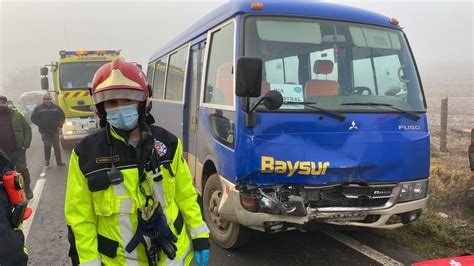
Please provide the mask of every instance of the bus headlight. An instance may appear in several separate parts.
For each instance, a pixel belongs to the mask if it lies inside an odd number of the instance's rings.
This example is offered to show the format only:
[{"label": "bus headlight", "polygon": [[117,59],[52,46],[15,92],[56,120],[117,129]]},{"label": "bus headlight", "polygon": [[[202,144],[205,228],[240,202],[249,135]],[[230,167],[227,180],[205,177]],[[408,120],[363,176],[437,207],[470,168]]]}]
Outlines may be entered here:
[{"label": "bus headlight", "polygon": [[67,127],[72,126],[74,125],[74,122],[72,121],[66,121],[65,124],[65,126],[69,126]]},{"label": "bus headlight", "polygon": [[419,181],[407,182],[401,183],[401,188],[398,202],[405,202],[409,201],[418,200],[426,197],[427,196],[428,184],[428,180],[423,180]]}]

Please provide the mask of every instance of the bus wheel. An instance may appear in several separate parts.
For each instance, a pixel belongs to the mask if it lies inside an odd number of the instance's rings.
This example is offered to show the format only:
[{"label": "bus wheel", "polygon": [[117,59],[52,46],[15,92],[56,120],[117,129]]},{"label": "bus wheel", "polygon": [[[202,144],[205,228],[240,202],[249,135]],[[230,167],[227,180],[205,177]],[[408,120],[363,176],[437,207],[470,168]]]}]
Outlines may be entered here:
[{"label": "bus wheel", "polygon": [[221,247],[227,249],[233,249],[242,246],[247,243],[251,234],[251,230],[237,223],[228,222],[219,216],[218,209],[222,196],[222,187],[217,174],[212,174],[208,179],[205,185],[203,196],[203,210],[205,219],[210,230],[212,239]]}]

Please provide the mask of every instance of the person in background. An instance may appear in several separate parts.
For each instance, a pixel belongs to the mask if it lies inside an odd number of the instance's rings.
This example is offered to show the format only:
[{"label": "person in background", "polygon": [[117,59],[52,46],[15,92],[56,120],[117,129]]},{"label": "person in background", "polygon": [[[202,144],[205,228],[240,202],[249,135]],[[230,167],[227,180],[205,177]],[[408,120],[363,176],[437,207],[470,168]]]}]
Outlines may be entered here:
[{"label": "person in background", "polygon": [[19,172],[25,177],[25,186],[24,190],[28,199],[33,199],[33,193],[30,187],[30,181],[31,183],[30,174],[27,166],[26,157],[26,151],[30,146],[32,138],[32,133],[31,128],[21,113],[15,108],[8,107],[8,98],[0,95],[0,147],[8,156],[17,170]]},{"label": "person in background", "polygon": [[2,182],[4,174],[11,170],[14,170],[13,164],[9,159],[7,154],[2,150],[0,148],[0,240],[0,265],[27,265],[28,255],[24,242],[25,242],[23,231],[21,229],[21,225],[15,228],[11,223],[11,216],[13,207],[8,198],[7,192]]},{"label": "person in background", "polygon": [[44,145],[45,166],[49,166],[49,163],[51,155],[51,146],[53,146],[56,160],[58,166],[64,166],[65,164],[62,160],[60,147],[59,140],[59,132],[63,125],[65,120],[65,115],[61,108],[52,102],[52,98],[50,94],[47,93],[42,96],[43,103],[35,108],[31,116],[31,121],[36,125],[37,125],[41,134]]},{"label": "person in background", "polygon": [[143,72],[136,65],[117,59],[112,62],[104,65],[95,74],[92,86],[92,96],[98,115],[103,122],[104,127],[96,133],[86,137],[73,149],[69,165],[65,204],[65,219],[68,226],[68,238],[71,245],[70,254],[73,264],[102,265],[189,265],[194,255],[199,266],[206,266],[209,254],[209,230],[203,219],[197,200],[197,193],[193,186],[190,171],[184,158],[180,139],[163,128],[151,125],[154,121],[149,113],[150,108],[149,104],[150,90]]}]

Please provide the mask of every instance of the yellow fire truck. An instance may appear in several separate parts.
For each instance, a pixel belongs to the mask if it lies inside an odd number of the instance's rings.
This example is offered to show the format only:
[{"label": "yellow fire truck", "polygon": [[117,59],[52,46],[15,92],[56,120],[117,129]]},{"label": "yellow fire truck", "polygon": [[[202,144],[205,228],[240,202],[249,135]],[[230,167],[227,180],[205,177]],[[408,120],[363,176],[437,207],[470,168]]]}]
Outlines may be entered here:
[{"label": "yellow fire truck", "polygon": [[54,98],[57,105],[61,107],[65,114],[66,119],[62,129],[61,144],[65,147],[71,146],[80,139],[92,132],[96,131],[98,126],[94,114],[91,97],[89,92],[94,74],[101,66],[120,56],[120,50],[74,51],[63,51],[59,51],[60,57],[57,61],[43,67],[40,70],[42,76],[41,83],[41,89],[49,91],[48,68],[50,68],[53,81],[54,93]]}]

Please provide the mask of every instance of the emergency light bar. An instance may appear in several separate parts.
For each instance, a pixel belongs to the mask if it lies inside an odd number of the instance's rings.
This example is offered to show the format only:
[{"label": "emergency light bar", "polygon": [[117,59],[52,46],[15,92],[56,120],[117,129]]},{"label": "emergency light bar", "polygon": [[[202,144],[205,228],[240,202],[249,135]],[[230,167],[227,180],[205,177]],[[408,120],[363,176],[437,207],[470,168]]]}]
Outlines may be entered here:
[{"label": "emergency light bar", "polygon": [[119,50],[92,50],[88,51],[84,50],[74,51],[69,51],[61,50],[59,53],[62,59],[63,58],[69,56],[78,56],[97,55],[104,55],[108,54],[109,55],[119,55],[121,51]]}]

